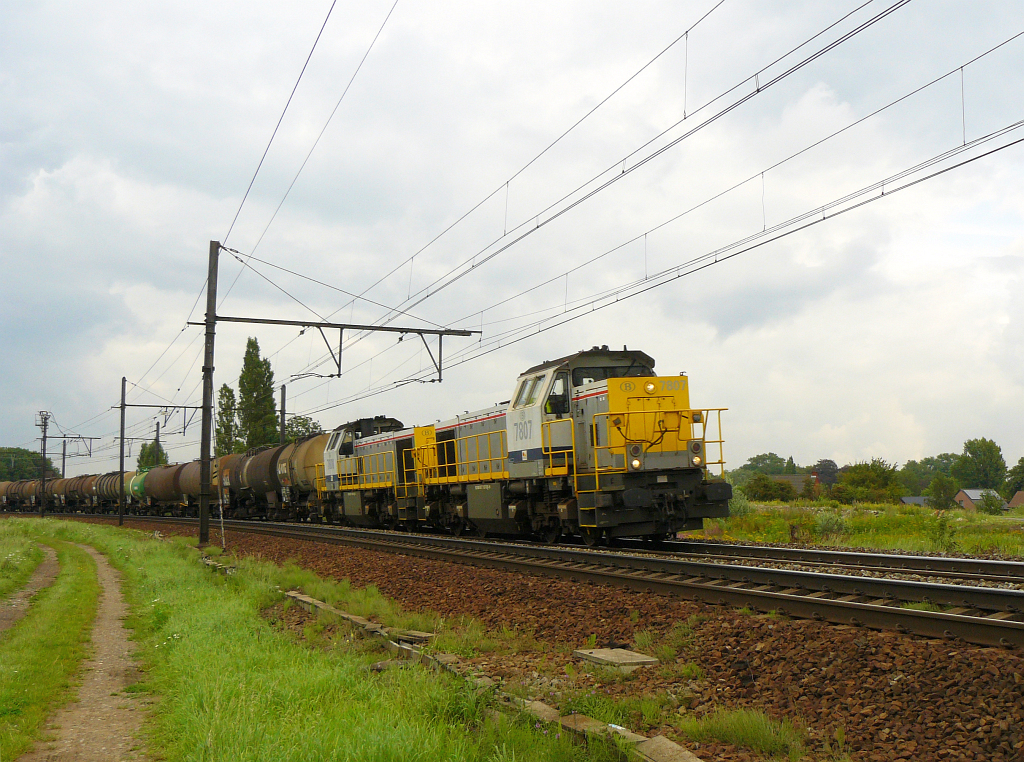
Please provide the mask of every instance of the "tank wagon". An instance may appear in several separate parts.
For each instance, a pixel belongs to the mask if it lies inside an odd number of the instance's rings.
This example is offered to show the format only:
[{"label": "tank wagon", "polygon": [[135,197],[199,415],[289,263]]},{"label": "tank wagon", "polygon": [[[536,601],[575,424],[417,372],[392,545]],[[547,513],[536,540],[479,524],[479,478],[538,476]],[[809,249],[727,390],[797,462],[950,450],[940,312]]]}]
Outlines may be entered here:
[{"label": "tank wagon", "polygon": [[[636,350],[614,351],[605,345],[537,365],[519,374],[509,401],[430,425],[409,427],[392,417],[363,418],[293,443],[213,459],[211,504],[227,517],[341,523],[368,527],[418,529],[541,538],[552,543],[564,535],[579,535],[589,544],[616,537],[658,538],[702,526],[703,519],[727,516],[732,487],[720,478],[724,464],[720,408],[692,408],[687,376],[657,376],[651,356]],[[57,480],[46,489],[48,503],[91,512],[116,511],[122,482],[130,513],[196,515],[200,488],[200,461],[189,463],[155,467],[146,473],[121,473]],[[8,511],[34,505],[39,482],[0,483],[0,497]]]}]

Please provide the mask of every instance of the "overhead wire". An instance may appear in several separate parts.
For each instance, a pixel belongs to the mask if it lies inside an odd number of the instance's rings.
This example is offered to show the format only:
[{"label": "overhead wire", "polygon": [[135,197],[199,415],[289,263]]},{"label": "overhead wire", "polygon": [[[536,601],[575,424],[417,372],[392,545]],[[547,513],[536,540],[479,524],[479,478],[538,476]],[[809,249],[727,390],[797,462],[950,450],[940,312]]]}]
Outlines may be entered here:
[{"label": "overhead wire", "polygon": [[327,14],[293,87],[255,171],[239,206],[226,233],[222,239],[225,244],[229,238],[240,213],[245,203],[287,111],[320,39],[336,4],[337,0],[333,0]]},{"label": "overhead wire", "polygon": [[[531,214],[498,241],[532,223],[531,227],[493,251],[486,253],[493,243],[466,259],[426,286],[421,288],[399,306],[414,307],[447,288],[544,227],[713,123],[802,69],[825,54],[907,5],[912,0],[898,0],[893,4],[821,48],[815,51],[762,85],[758,83],[754,90],[744,94],[697,125],[628,167],[623,163],[686,120],[680,120],[608,168],[536,214]],[[873,0],[859,7],[750,77],[692,112],[691,117],[751,80],[758,81],[758,76],[841,22]],[[572,197],[610,172],[621,166],[622,170],[576,199]],[[384,325],[389,321],[390,315],[380,318]],[[552,211],[542,222],[538,217]]]},{"label": "overhead wire", "polygon": [[[639,69],[630,76],[597,104],[588,111],[560,134],[536,155],[500,185],[496,189],[486,196],[430,240],[415,253],[380,278],[369,286],[365,288],[358,294],[352,294],[352,301],[347,302],[337,309],[327,315],[331,317],[352,305],[356,299],[365,299],[365,295],[377,285],[385,280],[398,270],[411,261],[458,225],[489,200],[503,188],[506,188],[509,182],[517,177],[543,156],[551,149],[574,130],[627,85],[648,68],[673,47],[681,40],[685,39],[695,28],[723,4],[725,0],[720,0],[714,5],[678,36],[667,46],[659,52]],[[307,368],[313,367],[314,368],[319,367],[327,361],[328,356],[324,355],[319,358],[315,366],[307,365]],[[295,340],[301,333],[271,354],[272,357],[281,351]],[[399,308],[386,308],[391,312],[396,312],[399,314],[409,314]],[[256,245],[258,246],[266,232],[265,228]],[[357,343],[358,339],[354,340],[350,336],[349,345]],[[292,182],[293,185],[298,176],[298,172]],[[291,184],[288,190],[291,191]],[[280,203],[277,209],[280,210]],[[270,264],[267,261],[263,264]],[[277,212],[273,213],[276,217]],[[874,0],[868,0],[869,3]],[[324,133],[322,129],[321,136]],[[282,199],[282,204],[284,203],[284,199]],[[289,195],[286,193],[285,198]],[[256,246],[253,250],[255,253]],[[395,9],[393,5],[392,11]],[[327,128],[325,124],[324,130]],[[303,167],[306,165],[304,161]],[[272,216],[271,222],[274,220]],[[322,283],[320,285],[328,285]],[[319,141],[319,136],[316,141]],[[387,20],[385,19],[385,25]],[[312,148],[310,154],[312,153]]]},{"label": "overhead wire", "polygon": [[[826,45],[807,56],[761,87],[758,76],[837,26],[873,1],[868,0],[787,52],[728,90],[712,99],[691,113],[687,119],[698,113],[750,80],[758,83],[758,87],[751,93],[746,94],[699,125],[643,159],[628,169],[624,167],[622,173],[550,217],[543,224],[550,222],[596,194],[630,172],[645,164],[696,132],[797,71],[841,44],[908,4],[911,0],[899,0]],[[484,261],[477,264],[475,260],[486,248],[429,285],[417,292],[416,297],[427,291],[426,295],[415,301],[407,300],[401,304],[400,308],[406,305],[415,306],[463,277],[481,264],[494,258],[543,225],[539,225],[489,255]],[[470,261],[474,262],[469,270],[464,271],[431,292],[429,289]],[[682,120],[629,154],[627,158],[631,157],[682,122]],[[593,181],[589,181],[547,208],[542,213],[550,210]],[[326,362],[328,357],[324,354],[312,366],[313,370]],[[349,339],[349,346],[361,340],[364,336],[359,334]],[[385,324],[394,318],[392,314],[379,319],[378,323]],[[526,223],[522,223],[512,230],[520,229]],[[610,169],[618,167],[618,160]]]},{"label": "overhead wire", "polygon": [[[510,331],[499,337],[490,337],[481,344],[449,355],[447,368],[457,367],[504,348],[647,292],[813,226],[817,225],[1017,145],[1024,143],[1024,136],[979,154],[973,155],[920,177],[913,176],[934,167],[942,162],[969,152],[1024,127],[1024,118],[966,143],[941,152],[928,159],[824,204],[699,256],[665,269],[649,277],[634,280],[580,300],[573,309],[551,321],[544,320]],[[303,412],[307,414],[315,414],[408,384],[423,381],[422,376],[403,379],[343,398]],[[867,195],[878,191],[877,195]]]},{"label": "overhead wire", "polygon": [[[355,79],[374,46],[397,5],[398,0],[395,1],[349,80],[342,94],[299,168],[288,187],[285,193],[250,253],[254,253],[262,241],[281,208],[287,199],[299,176],[302,172],[327,129]],[[244,269],[243,267],[238,272],[220,301],[221,305],[233,289]],[[222,243],[227,241],[226,235]]]},{"label": "overhead wire", "polygon": [[[575,273],[609,255],[643,239],[650,234],[713,202],[818,147],[838,136],[919,94],[948,78],[956,75],[965,68],[981,60],[1024,35],[1022,30],[957,66],[838,129],[718,192],[659,224],[597,255],[529,287],[480,309],[464,315],[452,322],[460,323],[480,314],[488,312]],[[509,321],[501,320],[485,324],[490,325]],[[558,309],[555,305],[547,310]]]},{"label": "overhead wire", "polygon": [[[730,88],[716,96],[615,163],[605,170],[518,225],[413,294],[400,304],[399,308],[412,308],[422,303],[519,243],[533,233],[578,206],[632,172],[733,110],[795,73],[835,48],[907,5],[912,0],[899,0],[807,56],[762,86],[759,82],[759,76],[847,20],[875,0],[868,0],[863,3]],[[690,130],[628,168],[624,166],[621,172],[540,222],[539,215],[552,210],[654,142],[688,119],[707,108],[748,82],[758,83],[754,90],[742,96]],[[536,219],[534,226],[488,254],[484,254],[503,239]],[[367,334],[356,332],[348,341],[348,348],[362,340]],[[385,315],[376,320],[374,324],[385,325],[394,320],[394,315]],[[325,354],[316,361],[321,364],[328,360]],[[477,261],[483,255],[483,261]]]},{"label": "overhead wire", "polygon": [[[518,177],[541,158],[648,68],[683,39],[726,1],[720,0],[695,22],[669,44],[637,70],[548,144],[544,148],[493,190],[415,252],[393,268],[361,292],[360,296],[371,290],[425,251],[501,191],[507,188],[510,182]],[[349,305],[344,305],[341,310]]]}]

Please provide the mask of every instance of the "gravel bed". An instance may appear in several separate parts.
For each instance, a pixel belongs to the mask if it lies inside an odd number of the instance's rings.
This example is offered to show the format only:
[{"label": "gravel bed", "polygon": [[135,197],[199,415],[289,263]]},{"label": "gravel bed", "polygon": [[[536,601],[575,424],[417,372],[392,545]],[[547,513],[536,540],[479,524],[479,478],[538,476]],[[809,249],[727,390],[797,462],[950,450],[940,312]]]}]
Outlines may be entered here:
[{"label": "gravel bed", "polygon": [[[228,551],[280,563],[290,559],[328,579],[349,578],[355,585],[372,585],[410,610],[433,610],[449,619],[471,615],[495,630],[506,626],[530,633],[546,646],[514,653],[504,649],[468,660],[466,670],[493,678],[509,690],[557,705],[565,697],[585,690],[616,698],[663,694],[680,713],[702,714],[717,707],[760,709],[779,719],[787,718],[807,729],[811,749],[805,760],[835,760],[822,747],[842,727],[850,759],[883,762],[894,759],[1007,761],[1024,759],[1024,661],[1015,652],[807,621],[788,621],[672,598],[328,544],[227,532]],[[636,633],[646,630],[660,637],[677,622],[692,621],[692,635],[676,666],[640,669],[629,677],[610,680],[601,670],[588,670],[570,656],[593,635],[598,646],[631,644]],[[724,743],[697,744],[686,740],[670,725],[633,728],[649,735],[659,732],[683,742],[707,760],[757,760],[763,757]],[[690,680],[680,666],[691,660],[701,667],[703,676]],[[145,528],[194,535],[195,529],[152,524]]]}]

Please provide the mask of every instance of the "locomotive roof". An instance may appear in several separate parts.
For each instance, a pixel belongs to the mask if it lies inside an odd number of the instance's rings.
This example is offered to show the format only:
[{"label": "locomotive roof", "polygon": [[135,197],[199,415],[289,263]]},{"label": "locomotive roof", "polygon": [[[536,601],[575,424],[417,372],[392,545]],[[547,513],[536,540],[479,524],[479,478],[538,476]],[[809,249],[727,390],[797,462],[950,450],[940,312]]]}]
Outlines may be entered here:
[{"label": "locomotive roof", "polygon": [[544,369],[560,367],[567,365],[571,368],[579,367],[606,366],[619,366],[625,363],[630,364],[634,363],[643,365],[653,370],[655,364],[655,360],[642,351],[625,349],[621,351],[611,350],[606,345],[600,348],[595,347],[590,350],[583,350],[574,354],[541,363],[526,370],[520,375],[529,375]]}]

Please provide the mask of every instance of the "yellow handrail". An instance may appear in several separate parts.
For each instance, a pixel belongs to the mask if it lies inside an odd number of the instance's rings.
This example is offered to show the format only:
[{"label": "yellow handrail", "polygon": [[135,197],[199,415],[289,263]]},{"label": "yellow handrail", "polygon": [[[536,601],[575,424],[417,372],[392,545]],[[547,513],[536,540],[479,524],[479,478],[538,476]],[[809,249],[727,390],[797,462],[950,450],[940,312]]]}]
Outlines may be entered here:
[{"label": "yellow handrail", "polygon": [[[339,489],[351,489],[385,488],[394,486],[395,480],[394,457],[390,451],[382,452],[343,458],[339,460]],[[345,474],[343,469],[351,471]]]},{"label": "yellow handrail", "polygon": [[[541,426],[542,454],[545,459],[545,476],[551,476],[568,475],[575,472],[575,465],[576,447],[574,422],[572,418],[564,418],[547,421],[543,421]],[[566,426],[569,430],[569,447],[561,446],[557,447],[553,445],[554,435],[552,430],[557,426]]]},{"label": "yellow handrail", "polygon": [[[414,449],[413,456],[425,484],[434,485],[507,479],[509,475],[505,467],[508,455],[505,430],[494,430],[447,440],[433,441]],[[498,444],[494,444],[494,435],[498,435]],[[464,459],[459,458],[460,451],[464,453]],[[465,468],[465,474],[460,474],[461,468]],[[481,439],[486,440],[486,447],[482,444]],[[472,453],[477,457],[469,457]]]},{"label": "yellow handrail", "polygon": [[322,502],[323,498],[323,494],[326,490],[325,467],[324,463],[317,463],[315,466],[315,484],[318,500]]}]

